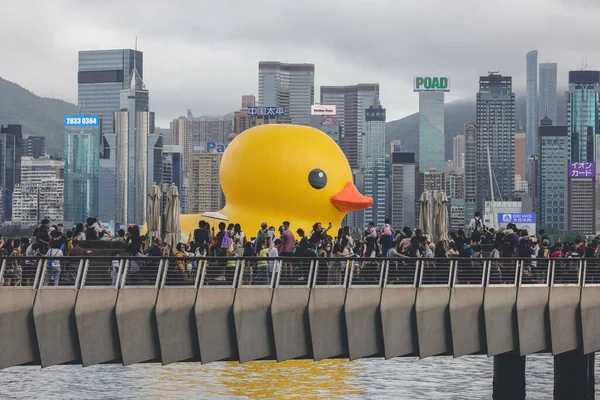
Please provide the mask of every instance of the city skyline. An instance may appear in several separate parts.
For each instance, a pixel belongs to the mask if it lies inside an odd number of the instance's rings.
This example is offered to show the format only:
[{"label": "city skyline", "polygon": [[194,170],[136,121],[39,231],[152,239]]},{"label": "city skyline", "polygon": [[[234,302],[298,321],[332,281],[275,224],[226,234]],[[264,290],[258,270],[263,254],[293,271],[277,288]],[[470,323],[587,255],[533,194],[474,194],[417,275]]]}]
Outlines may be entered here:
[{"label": "city skyline", "polygon": [[[68,7],[49,6],[35,0],[8,5],[8,14],[27,12],[36,29],[12,24],[12,20],[0,26],[0,33],[15,39],[0,43],[0,51],[7,56],[18,53],[22,62],[2,65],[0,76],[20,84],[41,95],[58,97],[76,104],[77,51],[84,49],[107,49],[132,48],[135,35],[139,37],[139,49],[146,54],[144,79],[153,89],[152,109],[157,113],[157,124],[162,126],[189,107],[197,114],[220,115],[237,109],[240,93],[257,93],[256,66],[261,59],[315,64],[315,86],[352,84],[358,82],[378,82],[384,89],[380,97],[388,110],[388,121],[417,112],[418,102],[411,93],[412,76],[427,74],[441,74],[452,77],[453,89],[446,102],[472,97],[477,90],[477,82],[471,78],[493,70],[512,77],[516,93],[524,92],[525,84],[523,54],[532,49],[539,50],[540,62],[558,62],[558,90],[567,87],[566,71],[580,69],[585,58],[590,69],[600,64],[600,55],[588,52],[593,46],[593,13],[582,13],[582,4],[572,4],[560,1],[543,2],[547,15],[543,20],[534,18],[538,9],[534,3],[522,5],[519,15],[506,12],[510,7],[499,8],[493,21],[477,17],[487,11],[485,1],[474,6],[456,2],[450,5],[434,1],[438,15],[454,15],[470,10],[476,25],[468,30],[455,26],[452,18],[431,16],[428,23],[417,26],[397,20],[430,8],[431,4],[414,4],[410,13],[402,13],[403,4],[382,4],[371,11],[378,24],[356,24],[356,34],[344,38],[337,22],[315,11],[317,3],[309,3],[302,10],[286,11],[287,5],[265,6],[268,2],[253,3],[234,8],[219,6],[210,9],[207,15],[228,17],[211,19],[210,23],[186,24],[186,20],[196,14],[188,6],[185,13],[167,13],[178,8],[176,3],[159,4],[151,14],[132,1],[99,8],[91,3],[78,6],[78,14],[94,14],[98,18],[66,22]],[[248,19],[232,24],[250,11],[262,7],[261,14],[268,22],[248,36]],[[540,24],[568,24],[570,20],[582,29],[566,33],[542,29]],[[415,39],[402,44],[399,52],[383,48],[390,37],[408,35]],[[452,32],[451,40],[442,42],[428,35],[419,35],[434,25],[441,30]],[[352,4],[348,9],[338,8],[339,20],[349,24],[360,17]],[[316,24],[323,22],[324,31],[312,32],[300,28],[309,19]],[[509,23],[513,28],[506,38],[493,34],[495,26],[502,27]],[[222,31],[213,21],[228,20],[227,35],[215,34]],[[285,24],[276,17],[281,12],[295,15]],[[476,49],[471,56],[455,56],[466,47]],[[165,24],[153,24],[155,13],[166,16]],[[22,66],[44,64],[44,69],[31,73],[32,68]],[[330,36],[330,41],[317,41],[314,35]],[[483,26],[479,36],[468,33]],[[164,59],[175,59],[178,63],[165,63]],[[267,39],[249,40],[261,36]],[[335,49],[328,44],[336,42]],[[418,48],[419,57],[413,57]]]}]

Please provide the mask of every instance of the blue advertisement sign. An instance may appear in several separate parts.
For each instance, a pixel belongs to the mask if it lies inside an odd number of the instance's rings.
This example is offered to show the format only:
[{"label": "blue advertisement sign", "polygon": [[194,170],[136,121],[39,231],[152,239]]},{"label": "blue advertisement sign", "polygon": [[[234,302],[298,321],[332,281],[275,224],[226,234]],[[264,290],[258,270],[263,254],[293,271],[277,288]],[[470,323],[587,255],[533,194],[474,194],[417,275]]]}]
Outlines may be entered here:
[{"label": "blue advertisement sign", "polygon": [[285,115],[285,107],[248,107],[248,115],[263,116],[276,117]]},{"label": "blue advertisement sign", "polygon": [[498,213],[498,222],[506,224],[510,223],[517,224],[532,223],[536,223],[536,214],[532,213]]},{"label": "blue advertisement sign", "polygon": [[64,116],[64,126],[91,126],[89,127],[99,126],[100,120],[98,116]]},{"label": "blue advertisement sign", "polygon": [[211,142],[207,142],[206,145],[206,152],[212,152],[223,153],[225,150],[227,146],[221,143]]}]

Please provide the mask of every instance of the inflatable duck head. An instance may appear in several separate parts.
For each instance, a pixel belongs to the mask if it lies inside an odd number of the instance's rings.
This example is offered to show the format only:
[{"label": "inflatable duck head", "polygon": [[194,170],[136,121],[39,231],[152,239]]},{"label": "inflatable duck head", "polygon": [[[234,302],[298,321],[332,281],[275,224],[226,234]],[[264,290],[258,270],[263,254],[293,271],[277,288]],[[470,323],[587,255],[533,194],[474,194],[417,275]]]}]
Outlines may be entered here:
[{"label": "inflatable duck head", "polygon": [[[289,221],[294,232],[300,227],[308,234],[315,223],[320,222],[325,226],[331,222],[334,229],[338,228],[347,212],[363,209],[372,205],[373,200],[360,194],[353,183],[351,170],[345,155],[339,147],[328,135],[312,127],[282,124],[268,124],[248,129],[236,137],[225,150],[220,166],[220,179],[227,205],[220,212],[226,215],[230,222],[238,223],[251,235],[260,228],[261,221],[277,227],[284,221]],[[329,233],[335,235],[336,230]]]}]

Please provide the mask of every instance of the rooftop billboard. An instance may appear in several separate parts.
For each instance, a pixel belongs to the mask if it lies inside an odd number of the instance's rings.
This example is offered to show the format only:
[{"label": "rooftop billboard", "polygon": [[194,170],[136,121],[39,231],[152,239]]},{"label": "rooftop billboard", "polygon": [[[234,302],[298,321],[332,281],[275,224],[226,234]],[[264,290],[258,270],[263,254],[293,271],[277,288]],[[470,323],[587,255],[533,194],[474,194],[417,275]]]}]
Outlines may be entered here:
[{"label": "rooftop billboard", "polygon": [[449,77],[441,76],[421,76],[419,77],[414,77],[413,82],[413,91],[417,92],[426,91],[437,91],[450,92],[450,81]]}]

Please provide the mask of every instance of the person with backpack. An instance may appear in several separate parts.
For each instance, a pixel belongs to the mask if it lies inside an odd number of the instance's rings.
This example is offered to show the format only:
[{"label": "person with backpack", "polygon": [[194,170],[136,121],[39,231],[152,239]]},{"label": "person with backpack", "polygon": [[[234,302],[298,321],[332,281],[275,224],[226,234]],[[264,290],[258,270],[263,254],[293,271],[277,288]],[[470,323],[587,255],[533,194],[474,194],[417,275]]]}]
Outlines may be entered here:
[{"label": "person with backpack", "polygon": [[[59,259],[51,258],[47,260],[46,279],[44,285],[47,286],[51,285],[54,286],[58,286],[60,281],[61,269],[61,265]],[[50,248],[45,255],[48,257],[63,257],[63,251],[60,249],[61,245],[61,241],[56,241],[52,243]]]},{"label": "person with backpack", "polygon": [[474,218],[472,218],[469,225],[469,229],[471,238],[474,243],[479,243],[481,237],[485,232],[485,227],[481,218],[481,214],[479,211],[475,211]]}]

